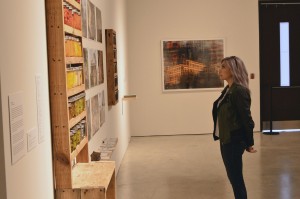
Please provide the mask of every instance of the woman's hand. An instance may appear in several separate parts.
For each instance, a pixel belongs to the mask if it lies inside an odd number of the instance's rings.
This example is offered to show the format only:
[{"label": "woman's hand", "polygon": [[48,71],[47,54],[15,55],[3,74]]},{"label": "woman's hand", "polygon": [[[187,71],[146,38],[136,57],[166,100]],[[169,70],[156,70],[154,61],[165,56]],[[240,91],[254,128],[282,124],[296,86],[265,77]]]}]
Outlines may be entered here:
[{"label": "woman's hand", "polygon": [[253,146],[246,148],[246,151],[250,153],[256,153],[257,152],[256,148],[255,150]]}]

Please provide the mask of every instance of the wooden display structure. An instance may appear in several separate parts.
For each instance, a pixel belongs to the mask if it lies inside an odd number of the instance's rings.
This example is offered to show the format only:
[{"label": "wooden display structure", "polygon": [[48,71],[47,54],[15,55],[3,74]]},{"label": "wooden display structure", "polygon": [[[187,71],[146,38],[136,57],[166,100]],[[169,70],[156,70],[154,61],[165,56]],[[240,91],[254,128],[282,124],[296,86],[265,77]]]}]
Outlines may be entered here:
[{"label": "wooden display structure", "polygon": [[117,104],[119,98],[118,85],[117,61],[117,49],[116,36],[116,32],[112,29],[107,29],[105,30],[106,42],[106,54],[107,82],[108,103],[108,105],[113,105]]},{"label": "wooden display structure", "polygon": [[73,198],[80,199],[89,199],[93,198],[106,199],[115,199],[115,167],[114,162],[109,162],[89,163],[87,132],[75,149],[71,149],[70,130],[86,117],[86,111],[83,111],[75,117],[71,118],[69,113],[68,102],[69,97],[81,93],[85,92],[84,80],[81,85],[68,89],[67,64],[71,64],[78,65],[83,64],[84,60],[82,56],[66,56],[66,45],[65,43],[66,35],[75,37],[80,44],[82,44],[82,31],[64,24],[64,5],[66,3],[79,12],[82,6],[74,0],[46,0],[47,36],[48,60],[49,81],[51,118],[53,163],[54,171],[56,195],[57,199],[69,199]]},{"label": "wooden display structure", "polygon": [[84,163],[78,163],[73,170],[74,170],[72,174],[74,180],[72,189],[60,189],[56,191],[56,198],[59,199],[115,199],[115,166],[114,162],[110,161],[103,161],[99,162],[94,162],[86,164]]}]

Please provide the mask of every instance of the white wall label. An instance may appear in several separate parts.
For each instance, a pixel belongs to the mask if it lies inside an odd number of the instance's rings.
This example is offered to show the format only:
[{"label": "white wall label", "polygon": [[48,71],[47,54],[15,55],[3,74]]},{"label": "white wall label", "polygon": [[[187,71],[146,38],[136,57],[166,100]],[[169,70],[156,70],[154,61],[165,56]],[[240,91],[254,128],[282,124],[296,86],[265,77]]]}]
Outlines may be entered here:
[{"label": "white wall label", "polygon": [[27,136],[27,149],[28,153],[30,151],[37,146],[38,142],[38,132],[36,127],[32,128],[32,129],[28,131]]},{"label": "white wall label", "polygon": [[24,128],[24,120],[23,97],[23,92],[17,92],[19,93],[11,94],[9,96],[9,107],[10,127],[11,151],[12,160],[12,164],[14,164],[23,157],[26,153],[26,146]]}]

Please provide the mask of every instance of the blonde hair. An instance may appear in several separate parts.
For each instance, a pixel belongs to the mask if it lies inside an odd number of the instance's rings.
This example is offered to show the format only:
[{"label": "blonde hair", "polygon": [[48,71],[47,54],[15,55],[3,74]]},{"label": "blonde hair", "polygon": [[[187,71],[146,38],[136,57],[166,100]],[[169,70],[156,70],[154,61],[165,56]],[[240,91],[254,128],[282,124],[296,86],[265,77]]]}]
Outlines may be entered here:
[{"label": "blonde hair", "polygon": [[249,82],[248,73],[243,61],[239,58],[235,56],[229,56],[231,57],[226,57],[222,59],[221,64],[226,64],[229,68],[232,74],[233,78],[233,82],[242,86],[248,89],[249,91]]}]

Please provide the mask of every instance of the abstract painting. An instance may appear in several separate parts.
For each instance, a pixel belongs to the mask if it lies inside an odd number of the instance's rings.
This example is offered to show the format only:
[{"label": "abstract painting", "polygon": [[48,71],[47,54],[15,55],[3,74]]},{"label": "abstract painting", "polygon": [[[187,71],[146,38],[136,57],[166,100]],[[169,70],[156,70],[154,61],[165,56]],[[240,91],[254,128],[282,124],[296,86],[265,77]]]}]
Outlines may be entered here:
[{"label": "abstract painting", "polygon": [[164,40],[161,42],[162,52],[162,77],[163,91],[179,91],[202,90],[220,89],[224,87],[224,82],[220,79],[218,74],[221,66],[221,61],[224,57],[224,39],[214,39],[212,40]]}]

